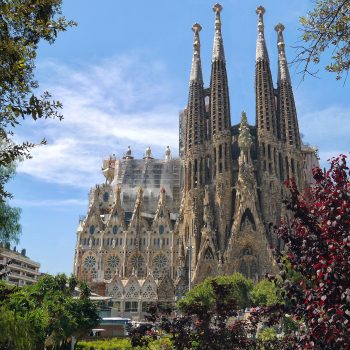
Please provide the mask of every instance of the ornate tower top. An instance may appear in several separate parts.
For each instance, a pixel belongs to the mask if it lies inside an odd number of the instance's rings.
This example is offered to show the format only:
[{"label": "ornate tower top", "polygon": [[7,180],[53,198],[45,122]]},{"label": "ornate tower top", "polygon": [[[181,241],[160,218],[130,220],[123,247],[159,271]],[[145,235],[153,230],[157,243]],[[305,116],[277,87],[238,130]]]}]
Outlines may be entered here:
[{"label": "ornate tower top", "polygon": [[286,80],[290,83],[292,82],[291,81],[288,67],[285,52],[285,45],[283,36],[283,32],[285,28],[283,24],[279,23],[275,27],[278,37],[277,38],[277,43],[279,55],[279,69],[278,80]]},{"label": "ornate tower top", "polygon": [[249,125],[247,119],[246,113],[243,111],[241,117],[241,121],[239,129],[238,146],[239,144],[240,149],[249,150],[252,144],[252,137],[250,132]]},{"label": "ornate tower top", "polygon": [[215,22],[215,34],[214,39],[213,50],[212,61],[219,60],[225,60],[223,43],[221,31],[221,19],[220,14],[223,8],[220,4],[216,3],[213,7],[213,11],[214,11],[216,15]]},{"label": "ornate tower top", "polygon": [[279,52],[284,51],[285,45],[284,43],[283,32],[285,28],[283,24],[279,23],[275,26],[275,29],[278,34],[278,46]]},{"label": "ornate tower top", "polygon": [[193,55],[191,73],[190,78],[190,82],[192,81],[203,82],[200,54],[200,43],[199,32],[200,32],[202,28],[200,24],[197,23],[193,24],[192,29],[194,33],[194,41],[193,45],[194,51]]},{"label": "ornate tower top", "polygon": [[260,6],[256,8],[256,12],[258,15],[258,35],[256,51],[256,60],[263,59],[269,59],[268,57],[264,36],[264,27],[263,16],[265,12],[266,12],[264,6]]}]

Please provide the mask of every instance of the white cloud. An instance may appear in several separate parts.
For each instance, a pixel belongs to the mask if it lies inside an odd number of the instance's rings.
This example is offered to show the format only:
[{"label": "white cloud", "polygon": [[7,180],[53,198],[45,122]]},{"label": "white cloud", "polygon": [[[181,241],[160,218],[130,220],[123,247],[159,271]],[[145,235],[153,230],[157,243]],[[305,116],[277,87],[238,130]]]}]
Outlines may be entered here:
[{"label": "white cloud", "polygon": [[45,67],[44,88],[50,91],[54,97],[64,104],[64,118],[62,122],[48,120],[35,123],[26,123],[19,135],[20,139],[38,140],[44,136],[50,144],[34,149],[32,159],[21,163],[18,168],[18,172],[28,174],[44,181],[81,187],[90,187],[95,183],[103,181],[100,171],[102,159],[109,154],[115,153],[120,158],[127,146],[131,146],[136,155],[141,156],[146,146],[151,145],[154,155],[161,157],[168,144],[176,154],[178,146],[178,106],[173,103],[173,88],[166,78],[166,73],[162,64],[158,62],[146,63],[134,58],[120,57],[102,61],[99,64],[74,68],[53,62],[46,62]]},{"label": "white cloud", "polygon": [[319,148],[320,161],[322,166],[326,166],[327,160],[340,154],[340,153],[349,155],[350,149],[350,106],[331,106],[322,110],[315,110],[303,113],[304,114],[299,113],[299,126],[302,133],[305,136],[304,141]]},{"label": "white cloud", "polygon": [[71,198],[73,199],[68,199],[58,200],[54,199],[38,200],[16,199],[13,200],[12,203],[13,206],[26,207],[43,207],[41,206],[49,207],[57,207],[78,206],[82,206],[86,207],[87,203],[86,199],[77,199]]}]

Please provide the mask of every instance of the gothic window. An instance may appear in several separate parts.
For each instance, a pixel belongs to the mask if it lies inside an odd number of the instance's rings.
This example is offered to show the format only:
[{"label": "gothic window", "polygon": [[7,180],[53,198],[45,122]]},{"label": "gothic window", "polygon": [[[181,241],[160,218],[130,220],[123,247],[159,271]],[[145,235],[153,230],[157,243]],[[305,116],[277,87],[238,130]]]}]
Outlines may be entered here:
[{"label": "gothic window", "polygon": [[95,257],[90,255],[91,256],[87,256],[84,261],[84,269],[87,270],[91,269],[96,267],[96,261]]},{"label": "gothic window", "polygon": [[118,226],[114,225],[112,229],[112,231],[114,235],[118,233]]},{"label": "gothic window", "polygon": [[164,227],[165,226],[161,225],[159,227],[159,234],[163,234],[164,232]]},{"label": "gothic window", "polygon": [[249,277],[248,275],[248,271],[247,264],[244,260],[242,262],[241,260],[239,271],[243,276],[248,277]]},{"label": "gothic window", "polygon": [[114,284],[110,289],[109,287],[108,296],[110,296],[116,298],[121,298],[123,294],[123,292],[122,287],[117,284]]},{"label": "gothic window", "polygon": [[108,202],[109,198],[109,193],[108,192],[104,192],[103,196],[103,200],[104,202]]},{"label": "gothic window", "polygon": [[168,264],[168,260],[166,256],[162,254],[158,255],[153,259],[153,274],[155,278],[159,278],[164,275],[167,271]]},{"label": "gothic window", "polygon": [[126,296],[127,299],[134,298],[138,298],[139,296],[139,290],[138,286],[135,285],[135,283],[132,283],[130,287],[129,287],[127,291]]},{"label": "gothic window", "polygon": [[213,260],[214,258],[214,256],[212,250],[209,248],[207,248],[204,255],[204,260]]},{"label": "gothic window", "polygon": [[144,289],[142,293],[142,298],[145,299],[155,299],[157,295],[155,291],[155,290],[151,284],[148,284]]},{"label": "gothic window", "polygon": [[95,226],[93,225],[92,224],[89,228],[89,232],[91,235],[94,234],[95,230]]}]

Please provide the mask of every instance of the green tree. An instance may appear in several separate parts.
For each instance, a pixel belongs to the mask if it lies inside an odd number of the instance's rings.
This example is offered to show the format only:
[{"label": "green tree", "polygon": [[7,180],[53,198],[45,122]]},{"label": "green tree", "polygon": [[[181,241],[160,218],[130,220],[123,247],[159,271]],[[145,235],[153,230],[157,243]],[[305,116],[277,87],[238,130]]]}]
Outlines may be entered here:
[{"label": "green tree", "polygon": [[[34,76],[35,64],[39,42],[43,40],[52,44],[57,37],[58,33],[64,31],[69,27],[76,24],[71,21],[67,21],[61,14],[62,0],[0,0],[0,137],[4,145],[0,149],[0,166],[7,167],[19,158],[30,158],[30,151],[35,145],[29,141],[18,144],[11,142],[11,137],[14,133],[14,129],[19,125],[22,120],[28,117],[34,120],[41,118],[63,118],[59,111],[62,106],[60,102],[52,100],[49,93],[45,92],[40,96],[34,95],[39,85]],[[3,188],[4,183],[0,181],[0,199],[8,195]],[[45,144],[45,139],[40,142]]]},{"label": "green tree", "polygon": [[[20,232],[21,234],[21,226],[19,223],[21,210],[10,206],[7,199],[0,200],[0,243],[7,243],[14,242],[18,243]],[[4,184],[15,174],[15,168],[12,164],[6,167],[4,166],[0,166],[0,183]]]},{"label": "green tree", "polygon": [[69,341],[72,336],[79,338],[92,328],[97,325],[99,318],[96,305],[89,298],[90,291],[86,284],[80,283],[73,277],[67,278],[64,274],[55,276],[46,276],[42,278],[34,285],[15,289],[9,293],[4,288],[0,289],[3,301],[0,310],[2,316],[0,322],[0,349],[13,348],[17,350],[35,350],[49,347],[56,350],[70,349]]},{"label": "green tree", "polygon": [[254,285],[252,292],[251,290],[251,296],[252,302],[254,306],[269,306],[277,304],[281,302],[282,301],[279,295],[276,284],[271,281],[264,279]]},{"label": "green tree", "polygon": [[207,278],[201,283],[197,285],[185,295],[185,297],[178,302],[178,306],[181,311],[194,304],[198,304],[206,308],[212,307],[216,301],[216,295],[213,288],[213,282],[220,286],[226,287],[229,291],[227,297],[235,300],[236,306],[241,309],[251,305],[250,292],[253,287],[253,282],[239,273],[236,273],[231,276],[219,276],[212,278]]},{"label": "green tree", "polygon": [[331,54],[330,63],[325,66],[327,71],[336,73],[336,78],[340,80],[344,73],[347,76],[350,66],[350,0],[316,0],[314,8],[305,16],[300,18],[300,22],[302,26],[302,39],[306,44],[298,47],[298,53],[295,62],[301,63],[303,75],[309,73],[313,75],[318,72],[313,70],[312,66],[317,65],[321,60],[321,56],[327,52]]}]

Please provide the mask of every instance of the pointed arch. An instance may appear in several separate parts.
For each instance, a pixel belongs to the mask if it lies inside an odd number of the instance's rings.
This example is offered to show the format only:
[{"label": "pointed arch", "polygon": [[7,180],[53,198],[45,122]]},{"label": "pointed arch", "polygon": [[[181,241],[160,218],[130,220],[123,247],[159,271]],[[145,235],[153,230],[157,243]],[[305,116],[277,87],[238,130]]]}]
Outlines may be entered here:
[{"label": "pointed arch", "polygon": [[241,219],[240,227],[240,231],[242,231],[242,230],[247,223],[250,223],[254,231],[256,231],[256,225],[253,214],[249,208],[247,208],[244,212]]},{"label": "pointed arch", "polygon": [[138,299],[140,294],[140,286],[138,281],[136,277],[134,276],[130,278],[125,287],[125,298],[130,300],[131,299]]},{"label": "pointed arch", "polygon": [[212,249],[209,247],[207,247],[204,254],[204,260],[214,260],[214,255]]}]

